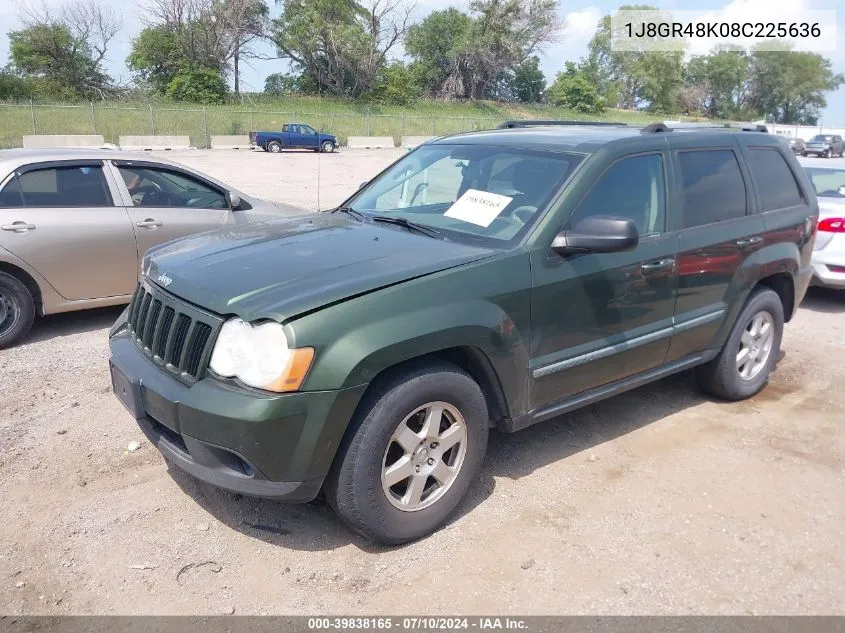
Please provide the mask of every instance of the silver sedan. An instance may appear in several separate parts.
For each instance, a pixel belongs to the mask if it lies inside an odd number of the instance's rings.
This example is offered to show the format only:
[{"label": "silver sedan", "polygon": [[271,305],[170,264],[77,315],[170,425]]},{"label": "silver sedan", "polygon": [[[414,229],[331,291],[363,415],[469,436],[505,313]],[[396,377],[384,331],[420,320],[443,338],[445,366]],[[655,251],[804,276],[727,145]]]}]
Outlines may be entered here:
[{"label": "silver sedan", "polygon": [[814,285],[845,289],[845,161],[838,161],[838,165],[823,165],[803,163],[804,168],[813,183],[819,203],[820,213],[818,231],[812,262],[814,269]]},{"label": "silver sedan", "polygon": [[275,217],[305,213],[305,209],[258,200],[208,176],[177,163],[142,154],[110,150],[46,149],[0,150],[0,348],[8,347],[26,336],[36,315],[127,303],[136,285],[141,256],[152,246],[195,233],[231,225],[262,221]]}]

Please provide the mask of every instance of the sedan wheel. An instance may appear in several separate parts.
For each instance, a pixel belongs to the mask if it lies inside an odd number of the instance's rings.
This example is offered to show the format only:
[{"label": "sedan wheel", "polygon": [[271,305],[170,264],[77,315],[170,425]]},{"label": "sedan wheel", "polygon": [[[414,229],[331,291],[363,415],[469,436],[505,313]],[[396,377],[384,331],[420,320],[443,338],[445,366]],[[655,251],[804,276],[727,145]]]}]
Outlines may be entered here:
[{"label": "sedan wheel", "polygon": [[35,317],[35,305],[32,295],[26,286],[15,277],[0,271],[0,349],[12,346],[24,338],[31,328]]}]

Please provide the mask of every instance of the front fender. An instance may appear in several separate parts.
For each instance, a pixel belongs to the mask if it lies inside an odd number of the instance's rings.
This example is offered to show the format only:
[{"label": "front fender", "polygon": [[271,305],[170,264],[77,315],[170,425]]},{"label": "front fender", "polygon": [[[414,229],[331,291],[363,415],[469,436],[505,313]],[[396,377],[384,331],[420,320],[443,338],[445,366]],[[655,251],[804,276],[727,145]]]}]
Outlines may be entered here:
[{"label": "front fender", "polygon": [[289,325],[296,346],[312,346],[316,348],[315,362],[302,388],[308,390],[340,389],[369,383],[384,370],[406,361],[452,348],[473,348],[485,356],[496,375],[509,410],[513,415],[522,412],[526,402],[530,305],[530,272],[526,258],[517,265],[511,257],[487,260],[419,278],[341,303],[301,318]]}]

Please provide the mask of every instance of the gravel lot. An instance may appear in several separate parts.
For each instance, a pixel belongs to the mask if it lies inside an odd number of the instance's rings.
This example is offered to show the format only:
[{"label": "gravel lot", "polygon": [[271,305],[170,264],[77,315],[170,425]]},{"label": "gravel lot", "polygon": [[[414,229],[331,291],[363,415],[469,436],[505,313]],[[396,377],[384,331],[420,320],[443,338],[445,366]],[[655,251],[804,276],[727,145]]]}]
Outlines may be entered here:
[{"label": "gravel lot", "polygon": [[[512,435],[493,435],[483,474],[449,526],[424,541],[397,549],[374,547],[347,532],[326,508],[317,505],[289,506],[227,494],[171,471],[110,392],[106,335],[120,308],[54,316],[39,322],[26,344],[0,352],[0,610],[8,614],[340,614],[577,614],[845,614],[845,434],[843,430],[845,327],[845,294],[813,290],[786,331],[781,360],[767,389],[751,401],[729,405],[700,397],[686,373]],[[335,204],[402,152],[371,152],[332,155],[186,152],[166,155],[204,170],[252,194],[303,205],[315,205],[317,161],[321,171],[321,206]],[[139,451],[125,451],[131,441],[141,442]]]}]

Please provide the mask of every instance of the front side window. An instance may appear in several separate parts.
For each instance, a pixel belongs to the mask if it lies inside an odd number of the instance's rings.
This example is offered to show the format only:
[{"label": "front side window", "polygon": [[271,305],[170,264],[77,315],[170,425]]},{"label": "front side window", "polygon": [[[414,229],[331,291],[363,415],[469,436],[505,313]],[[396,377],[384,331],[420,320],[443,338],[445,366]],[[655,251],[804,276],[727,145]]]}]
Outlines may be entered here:
[{"label": "front side window", "polygon": [[114,206],[102,168],[98,166],[68,166],[62,167],[29,170],[17,175],[7,183],[0,194],[0,206],[11,207],[95,207]]},{"label": "front side window", "polygon": [[581,159],[578,155],[546,151],[535,151],[504,147],[472,145],[437,145],[421,147],[396,163],[357,195],[349,206],[356,211],[374,215],[388,215],[432,227],[452,239],[488,240],[493,244],[502,244],[520,237],[539,215],[555,193]]},{"label": "front side window", "polygon": [[835,169],[825,168],[805,167],[804,169],[810,178],[817,196],[824,198],[836,198],[841,199],[845,198],[845,169]]},{"label": "front side window", "polygon": [[136,207],[176,207],[210,209],[224,209],[229,207],[224,195],[216,189],[188,175],[176,171],[138,165],[125,165],[118,168]]},{"label": "front side window", "polygon": [[682,151],[678,155],[682,181],[683,200],[681,228],[688,228],[741,217],[745,216],[747,207],[745,183],[735,153],[729,149]]},{"label": "front side window", "polygon": [[632,220],[635,224],[641,237],[663,232],[665,224],[665,184],[662,158],[660,154],[649,154],[625,158],[612,165],[594,185],[577,207],[568,221],[566,228],[573,229],[580,222],[587,218],[599,215],[621,217]]},{"label": "front side window", "polygon": [[317,133],[314,129],[309,126],[305,125],[301,125],[300,128],[301,133],[307,135],[313,135],[311,136],[317,135]]},{"label": "front side window", "polygon": [[757,184],[761,199],[763,211],[768,211],[803,205],[803,199],[794,176],[782,155],[775,149],[751,149],[750,154],[749,164],[753,178]]}]

